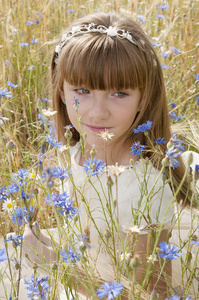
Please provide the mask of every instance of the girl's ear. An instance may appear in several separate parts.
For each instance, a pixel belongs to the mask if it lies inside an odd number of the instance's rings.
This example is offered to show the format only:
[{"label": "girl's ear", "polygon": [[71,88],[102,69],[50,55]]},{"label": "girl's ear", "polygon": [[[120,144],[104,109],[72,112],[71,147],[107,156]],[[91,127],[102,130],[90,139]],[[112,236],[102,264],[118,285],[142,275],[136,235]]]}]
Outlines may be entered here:
[{"label": "girl's ear", "polygon": [[60,96],[63,102],[65,103],[64,100],[65,102],[65,98],[64,91],[61,91],[60,94]]}]

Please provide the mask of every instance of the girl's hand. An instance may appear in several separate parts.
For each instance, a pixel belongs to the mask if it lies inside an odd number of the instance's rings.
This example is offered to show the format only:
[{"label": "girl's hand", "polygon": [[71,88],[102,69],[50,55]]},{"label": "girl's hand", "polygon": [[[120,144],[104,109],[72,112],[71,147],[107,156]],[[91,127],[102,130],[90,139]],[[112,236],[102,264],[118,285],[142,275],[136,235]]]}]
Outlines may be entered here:
[{"label": "girl's hand", "polygon": [[[38,223],[33,223],[32,227],[31,229],[29,224],[25,224],[25,229],[23,237],[23,254],[27,256],[28,254],[28,259],[32,262],[34,262],[38,264],[42,264],[45,263],[50,264],[57,260],[57,254],[52,247],[52,241],[50,237],[50,236],[44,234],[39,228],[37,224]],[[53,241],[55,246],[56,246],[54,240]]]}]

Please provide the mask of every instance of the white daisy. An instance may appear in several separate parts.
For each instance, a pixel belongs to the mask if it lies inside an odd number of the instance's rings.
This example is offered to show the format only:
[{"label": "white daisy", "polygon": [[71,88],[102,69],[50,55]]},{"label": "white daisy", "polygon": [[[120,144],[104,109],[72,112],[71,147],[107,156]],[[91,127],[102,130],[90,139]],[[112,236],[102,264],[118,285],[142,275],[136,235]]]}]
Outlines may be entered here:
[{"label": "white daisy", "polygon": [[13,212],[13,211],[15,207],[15,202],[14,204],[15,201],[10,200],[12,199],[8,199],[4,201],[2,205],[2,210],[9,212]]}]

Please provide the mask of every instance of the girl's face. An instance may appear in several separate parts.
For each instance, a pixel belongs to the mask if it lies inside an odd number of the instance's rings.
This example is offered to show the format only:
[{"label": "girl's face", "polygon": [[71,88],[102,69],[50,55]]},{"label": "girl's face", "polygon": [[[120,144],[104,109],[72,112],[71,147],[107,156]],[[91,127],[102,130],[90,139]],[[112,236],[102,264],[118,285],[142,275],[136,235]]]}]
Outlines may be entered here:
[{"label": "girl's face", "polygon": [[64,81],[63,90],[60,95],[63,101],[65,100],[68,115],[73,126],[79,131],[77,117],[74,105],[74,97],[79,99],[78,113],[81,118],[81,134],[82,136],[85,132],[87,136],[87,146],[89,150],[93,144],[96,146],[103,146],[104,142],[99,135],[101,131],[107,130],[115,135],[111,140],[111,141],[122,136],[130,127],[132,124],[138,111],[139,111],[141,94],[139,89],[134,90],[130,89],[118,91],[116,90],[90,90],[85,87],[73,86],[68,83],[69,82]]}]

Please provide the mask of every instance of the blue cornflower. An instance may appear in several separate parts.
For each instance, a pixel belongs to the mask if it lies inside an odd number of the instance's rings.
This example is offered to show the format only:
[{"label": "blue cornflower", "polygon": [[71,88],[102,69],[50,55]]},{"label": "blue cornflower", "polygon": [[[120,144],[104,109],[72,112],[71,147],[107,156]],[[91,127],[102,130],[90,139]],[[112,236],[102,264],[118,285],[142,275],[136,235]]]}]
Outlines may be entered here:
[{"label": "blue cornflower", "polygon": [[91,249],[90,248],[92,247],[88,241],[88,236],[85,234],[81,235],[76,236],[78,237],[78,241],[73,244],[79,244],[79,249],[82,251],[86,249],[87,248]]},{"label": "blue cornflower", "polygon": [[22,47],[28,47],[29,45],[29,43],[23,42],[20,43]]},{"label": "blue cornflower", "polygon": [[53,122],[49,121],[49,119],[45,117],[40,113],[38,113],[38,119],[41,124],[52,125],[52,123]]},{"label": "blue cornflower", "polygon": [[63,203],[65,204],[61,206],[62,210],[58,210],[58,212],[62,215],[66,216],[66,218],[68,218],[72,219],[77,211],[77,208],[73,205],[74,201],[71,199],[66,199],[65,203]]},{"label": "blue cornflower", "polygon": [[0,201],[5,200],[3,201],[7,200],[7,197],[9,194],[8,190],[5,188],[5,184],[4,187],[3,185],[1,189],[0,187]]},{"label": "blue cornflower", "polygon": [[34,35],[31,41],[31,44],[37,44],[38,43],[38,39],[37,38],[36,40]]},{"label": "blue cornflower", "polygon": [[[169,299],[167,298],[164,300],[179,300],[183,298],[179,297],[176,293],[175,295],[169,297]],[[184,299],[186,300],[191,300],[191,297],[189,296]]]},{"label": "blue cornflower", "polygon": [[179,150],[173,147],[175,146],[173,146],[169,148],[166,152],[166,159],[169,160],[170,164],[173,169],[179,166],[180,164],[180,162],[175,158],[180,157],[178,156],[182,153],[177,151]]},{"label": "blue cornflower", "polygon": [[16,184],[20,184],[20,186],[26,185],[27,183],[26,178],[27,180],[28,174],[28,170],[24,169],[20,169],[15,173],[13,173],[12,177],[12,181]]},{"label": "blue cornflower", "polygon": [[50,100],[46,98],[42,98],[42,101],[46,103],[49,103],[50,101]]},{"label": "blue cornflower", "polygon": [[42,177],[42,183],[46,183],[48,185],[46,186],[52,187],[54,182],[53,181],[54,173],[53,175],[53,170],[52,170],[48,167],[45,170],[44,169],[40,175],[41,179]]},{"label": "blue cornflower", "polygon": [[145,24],[146,20],[146,17],[142,15],[137,15],[137,17],[139,21],[141,24]]},{"label": "blue cornflower", "polygon": [[164,15],[160,14],[156,14],[156,17],[160,19],[164,19]]},{"label": "blue cornflower", "polygon": [[165,64],[160,63],[162,69],[169,69],[169,66]]},{"label": "blue cornflower", "polygon": [[49,294],[50,296],[51,288],[49,287],[48,278],[50,277],[43,278],[35,276],[32,274],[30,278],[30,280],[24,280],[25,285],[27,285],[25,288],[29,291],[31,292],[27,294],[29,299],[39,299],[43,300],[48,299]]},{"label": "blue cornflower", "polygon": [[15,224],[20,226],[24,223],[24,219],[26,216],[26,220],[29,221],[30,217],[34,210],[34,207],[32,206],[30,206],[30,209],[28,213],[27,214],[27,209],[25,207],[21,208],[17,208],[13,214],[12,212],[12,216],[11,221]]},{"label": "blue cornflower", "polygon": [[12,184],[8,185],[8,189],[10,193],[14,193],[19,191],[19,186],[15,183],[10,183]]},{"label": "blue cornflower", "polygon": [[173,119],[177,122],[183,118],[185,118],[182,114],[179,116],[177,116],[175,112],[171,112],[173,113],[169,114],[169,118],[172,119]]},{"label": "blue cornflower", "polygon": [[197,101],[197,105],[199,105],[199,97],[196,97]]},{"label": "blue cornflower", "polygon": [[123,284],[116,281],[112,283],[109,283],[105,282],[101,285],[103,289],[98,289],[96,290],[97,294],[100,299],[104,298],[107,294],[108,296],[107,300],[110,300],[116,298],[121,292],[123,288]]},{"label": "blue cornflower", "polygon": [[184,148],[185,146],[181,144],[185,144],[185,142],[181,140],[178,139],[176,134],[172,134],[170,141],[173,146],[174,144],[174,147],[183,152],[184,151],[186,150]]},{"label": "blue cornflower", "polygon": [[74,99],[73,107],[74,106],[76,112],[78,110],[80,102],[80,99],[79,99],[74,96],[73,100]]},{"label": "blue cornflower", "polygon": [[17,88],[18,86],[18,84],[14,85],[16,84],[14,84],[10,81],[7,82],[9,86],[13,88]]},{"label": "blue cornflower", "polygon": [[169,57],[169,54],[164,52],[161,52],[161,56],[167,58]]},{"label": "blue cornflower", "polygon": [[162,43],[158,42],[160,43],[156,42],[151,41],[151,42],[154,47],[158,47],[162,46]]},{"label": "blue cornflower", "polygon": [[10,119],[2,116],[0,112],[0,126],[3,126],[4,125],[4,121],[10,120]]},{"label": "blue cornflower", "polygon": [[63,181],[66,177],[67,179],[70,173],[71,175],[71,170],[67,168],[68,169],[63,169],[58,167],[54,167],[53,170],[53,176],[57,178],[61,178],[59,179]]},{"label": "blue cornflower", "polygon": [[60,253],[61,255],[61,259],[63,259],[66,263],[71,262],[78,262],[79,260],[81,255],[80,251],[76,251],[76,254],[70,247],[69,250],[67,252],[64,250]]},{"label": "blue cornflower", "polygon": [[11,98],[14,96],[10,93],[12,92],[7,91],[9,90],[5,88],[6,89],[1,89],[0,87],[0,97],[4,97]]},{"label": "blue cornflower", "polygon": [[170,46],[169,48],[176,54],[178,54],[182,51],[179,49],[177,49],[177,48],[173,46],[173,47]]},{"label": "blue cornflower", "polygon": [[14,234],[13,236],[12,234],[5,240],[3,241],[6,242],[12,241],[15,247],[20,246],[22,245],[21,240],[23,240],[23,236],[22,235],[18,235]]},{"label": "blue cornflower", "polygon": [[198,82],[199,82],[199,73],[197,73],[195,77]]},{"label": "blue cornflower", "polygon": [[33,25],[33,21],[29,21],[29,20],[25,22],[27,25]]},{"label": "blue cornflower", "polygon": [[34,70],[35,69],[35,65],[30,65],[29,67],[28,65],[28,70]]},{"label": "blue cornflower", "polygon": [[98,159],[94,158],[90,158],[85,162],[84,163],[83,167],[85,172],[89,175],[93,175],[91,176],[98,175],[105,167],[105,162],[104,164],[103,160]]},{"label": "blue cornflower", "polygon": [[50,135],[46,135],[46,141],[53,147],[61,148],[62,147],[62,143],[60,142],[58,142],[51,137]]},{"label": "blue cornflower", "polygon": [[152,121],[147,121],[146,123],[139,125],[138,126],[135,130],[134,128],[134,133],[144,132],[151,129],[152,125]]},{"label": "blue cornflower", "polygon": [[194,244],[196,244],[199,248],[199,241],[192,240],[191,243]]},{"label": "blue cornflower", "polygon": [[61,207],[65,205],[65,202],[68,197],[69,199],[69,197],[66,191],[61,194],[53,193],[52,192],[51,196],[48,194],[47,194],[45,202],[49,205],[54,205],[52,206],[58,207],[60,206]]},{"label": "blue cornflower", "polygon": [[138,155],[136,156],[142,155],[142,153],[146,147],[145,146],[140,144],[139,140],[138,142],[133,142],[135,143],[131,146],[131,150],[130,153],[134,155]]},{"label": "blue cornflower", "polygon": [[158,145],[162,144],[166,144],[167,142],[168,141],[164,141],[164,137],[162,138],[159,137],[159,139],[158,137],[154,143],[156,143]]},{"label": "blue cornflower", "polygon": [[35,20],[34,23],[36,24],[40,24],[39,20]]},{"label": "blue cornflower", "polygon": [[76,11],[73,9],[67,9],[68,12],[73,13]]},{"label": "blue cornflower", "polygon": [[165,5],[157,5],[158,8],[164,10],[168,10],[169,6]]},{"label": "blue cornflower", "polygon": [[4,261],[8,259],[7,253],[5,248],[1,248],[3,249],[0,249],[0,262]]},{"label": "blue cornflower", "polygon": [[176,106],[176,104],[174,103],[169,103],[172,108],[175,108]]},{"label": "blue cornflower", "polygon": [[163,258],[171,260],[179,258],[184,254],[182,253],[178,253],[178,252],[180,249],[180,247],[177,247],[174,245],[169,246],[165,241],[164,241],[159,244],[160,250],[160,251],[164,252],[162,254],[158,254],[158,256]]},{"label": "blue cornflower", "polygon": [[195,164],[195,171],[194,169],[195,179],[198,180],[199,178],[199,164]]}]

